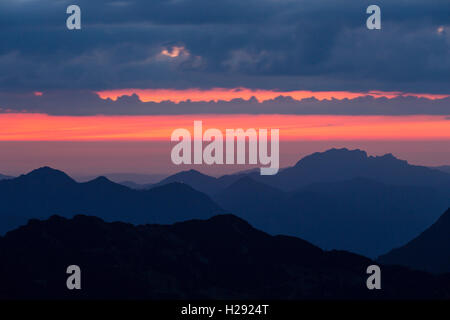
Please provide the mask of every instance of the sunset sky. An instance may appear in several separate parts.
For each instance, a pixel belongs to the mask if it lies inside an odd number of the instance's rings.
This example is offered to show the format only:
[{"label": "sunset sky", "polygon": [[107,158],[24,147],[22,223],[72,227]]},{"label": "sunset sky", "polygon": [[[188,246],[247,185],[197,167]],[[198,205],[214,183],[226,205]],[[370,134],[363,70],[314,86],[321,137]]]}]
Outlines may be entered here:
[{"label": "sunset sky", "polygon": [[[392,153],[413,163],[428,165],[450,165],[450,6],[449,0],[423,1],[377,1],[382,11],[382,30],[368,30],[365,26],[367,1],[342,0],[337,7],[335,0],[272,0],[222,1],[196,0],[165,1],[123,0],[76,1],[82,12],[82,29],[70,31],[65,26],[66,8],[72,1],[33,0],[23,1],[3,0],[0,4],[0,170],[2,174],[19,174],[38,166],[51,165],[80,175],[113,172],[167,173],[181,170],[170,163],[170,133],[177,128],[192,130],[193,120],[202,120],[205,128],[256,128],[280,128],[282,166],[291,165],[308,153],[336,146],[365,149],[370,154]],[[246,168],[202,168],[216,174]]]},{"label": "sunset sky", "polygon": [[87,116],[83,117],[69,116],[52,116],[40,114],[2,114],[0,118],[0,125],[3,129],[0,133],[0,141],[112,141],[116,140],[127,141],[170,141],[171,133],[178,128],[185,128],[193,132],[193,122],[200,119],[203,123],[203,132],[209,128],[217,128],[225,134],[225,129],[243,128],[266,129],[275,128],[280,129],[280,138],[286,141],[307,140],[305,141],[336,140],[450,140],[450,119],[445,116],[345,116],[323,115],[212,115],[205,114],[199,115],[159,116]]}]

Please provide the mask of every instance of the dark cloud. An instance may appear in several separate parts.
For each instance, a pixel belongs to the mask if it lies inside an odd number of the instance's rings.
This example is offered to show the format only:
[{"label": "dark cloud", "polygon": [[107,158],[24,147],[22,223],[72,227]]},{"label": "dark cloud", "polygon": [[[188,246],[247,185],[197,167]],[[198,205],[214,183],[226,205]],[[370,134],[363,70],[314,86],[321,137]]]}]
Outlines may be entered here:
[{"label": "dark cloud", "polygon": [[[248,0],[244,1],[232,0],[81,0],[75,1],[29,0],[25,1],[3,0],[0,4],[0,90],[21,92],[36,90],[96,90],[120,88],[181,88],[240,87],[291,90],[295,89],[364,91],[373,90],[442,93],[450,93],[450,2],[446,0],[425,1],[413,0],[381,0],[376,2],[382,8],[382,30],[370,31],[365,28],[365,10],[371,2],[350,0]],[[82,12],[82,31],[68,31],[65,26],[66,7],[74,3],[80,5]],[[174,58],[161,55],[162,50],[174,47],[184,47],[185,54]],[[445,27],[441,33],[437,31],[440,26]]]},{"label": "dark cloud", "polygon": [[109,99],[102,99],[96,94],[89,91],[56,91],[44,92],[42,96],[37,96],[33,94],[9,93],[0,93],[0,112],[16,112],[45,113],[55,115],[144,115],[175,114],[280,114],[323,114],[346,115],[416,115],[420,114],[437,115],[450,115],[450,98],[432,100],[424,98],[419,98],[408,96],[402,96],[391,99],[384,98],[362,97],[354,99],[333,100],[318,100],[314,98],[304,99],[300,101],[287,97],[280,97],[270,100],[259,102],[254,98],[248,100],[238,99],[230,101],[206,102],[193,102],[189,101],[177,103],[167,101],[158,103],[154,102],[142,102],[137,95],[119,97],[116,101]]}]

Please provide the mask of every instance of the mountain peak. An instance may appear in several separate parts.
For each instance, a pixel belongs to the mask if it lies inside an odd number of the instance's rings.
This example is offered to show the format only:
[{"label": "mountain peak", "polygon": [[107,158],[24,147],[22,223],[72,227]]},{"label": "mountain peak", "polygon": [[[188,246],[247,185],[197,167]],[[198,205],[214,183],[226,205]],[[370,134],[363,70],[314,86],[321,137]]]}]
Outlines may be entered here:
[{"label": "mountain peak", "polygon": [[337,161],[341,162],[356,161],[360,161],[368,159],[367,153],[365,151],[358,149],[352,150],[345,148],[336,149],[338,148],[333,148],[322,152],[317,152],[310,155],[306,156],[297,162],[295,166],[303,165],[306,164],[315,163],[319,161]]},{"label": "mountain peak", "polygon": [[104,176],[99,176],[94,179],[88,182],[95,183],[113,183],[113,182]]},{"label": "mountain peak", "polygon": [[346,163],[351,165],[353,163],[363,163],[368,161],[373,162],[372,161],[393,163],[403,165],[407,164],[407,161],[396,158],[392,153],[388,153],[380,156],[368,156],[366,151],[358,149],[351,150],[346,148],[334,148],[321,152],[317,152],[310,155],[306,156],[297,162],[295,166],[325,163],[332,162]]},{"label": "mountain peak", "polygon": [[200,175],[205,175],[199,171],[194,169],[190,169],[190,170],[184,172],[186,173]]},{"label": "mountain peak", "polygon": [[38,168],[32,171],[27,174],[21,176],[22,179],[38,181],[42,182],[61,183],[76,183],[72,178],[62,171],[46,166]]},{"label": "mountain peak", "polygon": [[168,177],[162,180],[161,182],[184,182],[183,179],[190,179],[194,178],[195,179],[214,179],[214,178],[204,174],[194,169],[189,169],[191,170],[182,171]]}]

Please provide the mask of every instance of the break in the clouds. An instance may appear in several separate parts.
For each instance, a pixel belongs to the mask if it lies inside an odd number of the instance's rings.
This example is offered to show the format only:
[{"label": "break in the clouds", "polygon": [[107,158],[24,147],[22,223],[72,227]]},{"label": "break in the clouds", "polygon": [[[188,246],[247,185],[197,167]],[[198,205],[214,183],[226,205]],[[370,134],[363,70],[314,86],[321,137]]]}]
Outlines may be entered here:
[{"label": "break in the clouds", "polygon": [[[382,11],[382,30],[368,30],[364,24],[368,15],[364,12],[371,1],[340,0],[151,0],[79,0],[75,1],[35,0],[1,0],[0,8],[0,91],[21,92],[64,90],[86,90],[95,91],[128,88],[234,88],[238,87],[289,90],[329,90],[364,91],[375,90],[449,94],[450,83],[450,2],[446,0],[376,0]],[[82,12],[82,30],[70,31],[66,28],[66,7],[70,4],[80,5]]]}]

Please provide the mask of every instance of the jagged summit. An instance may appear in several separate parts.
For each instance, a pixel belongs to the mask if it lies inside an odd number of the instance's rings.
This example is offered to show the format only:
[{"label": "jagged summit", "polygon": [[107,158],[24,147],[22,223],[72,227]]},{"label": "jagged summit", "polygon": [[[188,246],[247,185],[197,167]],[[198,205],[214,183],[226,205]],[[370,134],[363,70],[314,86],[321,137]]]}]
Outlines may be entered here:
[{"label": "jagged summit", "polygon": [[356,163],[363,163],[365,162],[370,163],[374,161],[388,161],[392,163],[407,164],[407,161],[396,158],[392,153],[388,153],[380,156],[368,156],[367,152],[363,150],[357,149],[352,150],[345,148],[333,148],[323,152],[317,152],[310,155],[306,156],[297,162],[295,166],[297,166],[313,164],[317,165],[319,163],[330,162],[330,164],[335,163],[345,163],[349,164]]}]

